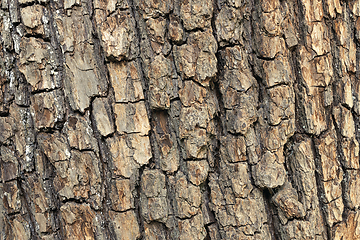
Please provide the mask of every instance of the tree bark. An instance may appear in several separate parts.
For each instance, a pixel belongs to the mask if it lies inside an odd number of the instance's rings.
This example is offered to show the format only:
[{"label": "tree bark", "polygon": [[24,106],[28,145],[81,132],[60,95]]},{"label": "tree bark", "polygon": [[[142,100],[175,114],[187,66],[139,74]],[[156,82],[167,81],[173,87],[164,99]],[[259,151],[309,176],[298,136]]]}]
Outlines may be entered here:
[{"label": "tree bark", "polygon": [[0,0],[0,168],[0,240],[126,239],[213,239],[360,239],[360,192],[359,147],[360,83],[359,78],[360,0],[302,0],[292,1],[268,0]]}]

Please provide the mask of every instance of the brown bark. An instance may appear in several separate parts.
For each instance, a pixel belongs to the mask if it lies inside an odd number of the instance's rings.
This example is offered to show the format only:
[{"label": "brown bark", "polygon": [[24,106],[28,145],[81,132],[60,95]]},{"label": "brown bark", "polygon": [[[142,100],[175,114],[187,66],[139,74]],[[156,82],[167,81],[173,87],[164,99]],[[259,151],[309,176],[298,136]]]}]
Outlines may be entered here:
[{"label": "brown bark", "polygon": [[0,0],[0,168],[0,240],[118,239],[213,239],[360,239],[360,197],[359,136],[360,95],[358,67],[358,49],[360,37],[360,0],[305,0],[291,1],[269,0]]}]

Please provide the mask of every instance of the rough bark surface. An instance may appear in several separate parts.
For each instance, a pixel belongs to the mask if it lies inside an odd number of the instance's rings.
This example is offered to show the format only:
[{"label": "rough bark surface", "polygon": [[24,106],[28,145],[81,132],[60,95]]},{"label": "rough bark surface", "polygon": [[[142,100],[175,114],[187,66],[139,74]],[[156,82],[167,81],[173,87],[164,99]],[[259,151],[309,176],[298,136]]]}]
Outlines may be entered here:
[{"label": "rough bark surface", "polygon": [[291,239],[360,239],[360,175],[359,152],[360,128],[360,78],[358,69],[360,56],[360,0],[63,0],[0,0],[0,200],[0,240],[95,240],[230,239],[248,240]]}]

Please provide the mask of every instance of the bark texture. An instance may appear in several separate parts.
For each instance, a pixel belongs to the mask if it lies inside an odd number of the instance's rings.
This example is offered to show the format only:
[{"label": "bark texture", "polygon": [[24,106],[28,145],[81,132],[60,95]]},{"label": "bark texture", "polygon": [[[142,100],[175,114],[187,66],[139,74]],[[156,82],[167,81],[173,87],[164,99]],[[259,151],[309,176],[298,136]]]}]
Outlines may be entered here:
[{"label": "bark texture", "polygon": [[0,240],[107,240],[218,239],[261,240],[289,239],[340,240],[360,239],[360,168],[359,164],[360,104],[359,56],[360,50],[360,0],[91,0],[0,0],[0,199]]}]

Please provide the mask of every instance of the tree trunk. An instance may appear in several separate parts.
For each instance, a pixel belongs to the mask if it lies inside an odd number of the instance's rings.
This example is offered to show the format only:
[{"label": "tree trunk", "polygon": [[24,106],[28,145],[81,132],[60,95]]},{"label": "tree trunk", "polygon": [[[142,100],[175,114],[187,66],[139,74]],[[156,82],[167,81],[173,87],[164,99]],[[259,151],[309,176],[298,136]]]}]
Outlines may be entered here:
[{"label": "tree trunk", "polygon": [[0,88],[0,197],[0,240],[121,239],[181,239],[240,239],[360,239],[360,190],[359,149],[360,83],[359,78],[360,0],[301,0],[293,1],[269,0],[0,0]]}]

